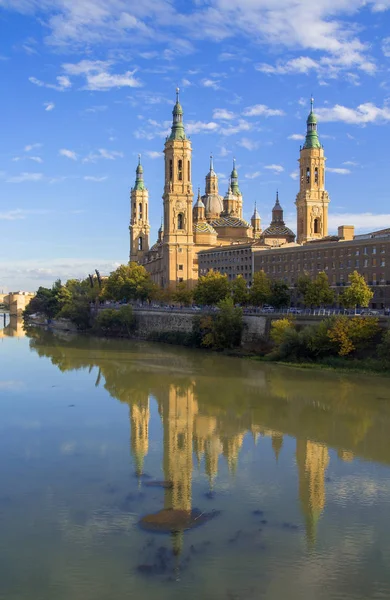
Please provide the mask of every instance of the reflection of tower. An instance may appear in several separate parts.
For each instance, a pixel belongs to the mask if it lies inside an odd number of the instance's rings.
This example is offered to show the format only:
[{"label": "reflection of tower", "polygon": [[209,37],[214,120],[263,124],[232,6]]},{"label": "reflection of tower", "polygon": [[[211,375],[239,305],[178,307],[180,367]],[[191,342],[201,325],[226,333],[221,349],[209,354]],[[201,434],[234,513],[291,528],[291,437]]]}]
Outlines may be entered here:
[{"label": "reflection of tower", "polygon": [[165,491],[165,508],[191,512],[192,484],[192,476],[193,464],[192,455],[194,428],[194,418],[198,410],[197,404],[194,398],[194,390],[192,385],[181,388],[179,386],[171,385],[168,392],[168,396],[163,407],[164,447],[164,470],[165,480],[170,482],[171,488]]},{"label": "reflection of tower", "polygon": [[225,436],[222,442],[223,446],[223,453],[228,463],[229,471],[232,473],[236,473],[237,470],[239,453],[241,449],[243,442],[245,433],[239,433],[241,434],[232,435],[227,438]]},{"label": "reflection of tower", "polygon": [[304,513],[306,522],[306,533],[308,542],[312,544],[315,543],[317,523],[324,508],[326,499],[325,492],[325,474],[329,461],[329,456],[327,447],[322,444],[306,440],[297,440],[296,452],[296,456],[299,478],[299,495],[302,509]]},{"label": "reflection of tower", "polygon": [[205,469],[208,476],[211,488],[213,487],[213,483],[218,473],[218,467],[219,457],[223,451],[223,447],[219,437],[215,435],[206,441],[205,458]]},{"label": "reflection of tower", "polygon": [[283,435],[279,433],[276,432],[272,434],[272,446],[275,455],[276,461],[278,461],[279,455],[283,445]]},{"label": "reflection of tower", "polygon": [[146,398],[133,403],[130,410],[131,428],[131,447],[136,469],[136,473],[138,477],[143,474],[143,467],[144,459],[148,452],[149,444],[149,424],[150,416],[149,399],[147,396]]}]

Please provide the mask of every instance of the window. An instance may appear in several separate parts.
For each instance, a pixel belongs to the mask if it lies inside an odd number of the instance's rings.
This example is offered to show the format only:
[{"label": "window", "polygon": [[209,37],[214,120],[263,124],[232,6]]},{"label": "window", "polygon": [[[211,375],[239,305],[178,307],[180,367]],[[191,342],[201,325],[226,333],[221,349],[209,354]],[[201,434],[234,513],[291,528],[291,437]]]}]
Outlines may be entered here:
[{"label": "window", "polygon": [[366,255],[368,254],[367,249],[367,247],[364,247],[363,253]]},{"label": "window", "polygon": [[183,264],[179,264],[178,266],[178,270],[181,271],[183,271]]},{"label": "window", "polygon": [[364,266],[363,264],[364,267],[368,267],[368,259],[364,259]]},{"label": "window", "polygon": [[359,268],[359,259],[356,259],[355,262],[355,267],[358,268]]},{"label": "window", "polygon": [[173,179],[173,163],[171,159],[169,162],[169,180],[172,181]]},{"label": "window", "polygon": [[310,184],[310,169],[311,168],[307,167],[306,172],[306,183],[309,184]]},{"label": "window", "polygon": [[142,219],[142,203],[139,203],[139,218]]},{"label": "window", "polygon": [[315,171],[315,182],[317,185],[319,180],[318,177],[318,169],[316,166]]},{"label": "window", "polygon": [[191,163],[189,159],[188,162],[188,181],[191,181]]},{"label": "window", "polygon": [[179,213],[178,216],[178,230],[182,230],[184,227],[184,217],[182,213]]},{"label": "window", "polygon": [[178,161],[178,180],[181,181],[183,180],[183,162],[180,158]]},{"label": "window", "polygon": [[141,251],[143,250],[143,238],[141,237],[139,237],[138,242],[138,250]]},{"label": "window", "polygon": [[372,265],[373,267],[377,266],[377,263],[376,258],[373,258],[372,261]]},{"label": "window", "polygon": [[319,234],[320,232],[320,223],[318,218],[315,218],[314,221],[314,232],[315,234]]},{"label": "window", "polygon": [[374,247],[376,246],[372,247],[372,254],[376,254],[376,247]]},{"label": "window", "polygon": [[358,249],[356,249],[355,255],[358,256],[360,255],[360,250]]},{"label": "window", "polygon": [[385,260],[383,257],[381,260],[381,267],[382,267],[386,266],[385,261]]}]

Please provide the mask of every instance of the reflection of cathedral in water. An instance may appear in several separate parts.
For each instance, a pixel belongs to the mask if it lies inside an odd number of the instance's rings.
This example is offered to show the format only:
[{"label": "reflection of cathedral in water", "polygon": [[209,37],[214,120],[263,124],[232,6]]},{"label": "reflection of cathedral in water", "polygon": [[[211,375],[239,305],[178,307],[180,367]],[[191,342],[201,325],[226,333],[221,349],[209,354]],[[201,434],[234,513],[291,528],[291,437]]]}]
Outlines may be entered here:
[{"label": "reflection of cathedral in water", "polygon": [[[195,394],[195,383],[181,386],[171,384],[169,388],[160,393],[157,400],[164,431],[164,449],[163,466],[165,482],[170,482],[165,492],[164,508],[191,512],[192,506],[193,452],[199,464],[204,458],[204,467],[210,483],[210,489],[218,473],[220,455],[224,457],[231,473],[235,473],[238,467],[239,455],[247,429],[226,433],[221,422],[216,417],[200,414]],[[300,504],[304,517],[307,541],[311,544],[315,542],[318,522],[325,506],[325,476],[329,461],[329,453],[325,445],[308,440],[298,439],[296,443],[296,461],[298,473],[298,492]],[[148,436],[150,415],[149,398],[146,396],[131,403],[131,449],[137,475],[142,476],[144,459],[148,452],[149,444]],[[252,425],[251,432],[256,443],[260,436],[270,438],[276,462],[278,462],[283,445],[283,433],[269,429]],[[344,452],[338,455],[344,460],[350,460],[351,453]]]},{"label": "reflection of cathedral in water", "polygon": [[0,314],[1,323],[0,326],[0,338],[13,337],[25,337],[25,332],[23,324],[23,320],[12,314],[8,319],[7,315],[5,321],[2,314]]}]

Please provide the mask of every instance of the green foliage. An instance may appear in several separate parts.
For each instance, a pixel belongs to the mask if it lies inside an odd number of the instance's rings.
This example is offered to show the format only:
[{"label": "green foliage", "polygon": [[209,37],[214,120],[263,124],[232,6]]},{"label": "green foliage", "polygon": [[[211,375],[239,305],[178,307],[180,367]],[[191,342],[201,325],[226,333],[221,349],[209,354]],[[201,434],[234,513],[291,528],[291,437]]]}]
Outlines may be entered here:
[{"label": "green foliage", "polygon": [[356,271],[355,271],[349,275],[349,282],[350,284],[340,296],[340,302],[345,308],[368,307],[371,300],[374,294],[366,282],[363,276]]},{"label": "green foliage", "polygon": [[249,301],[251,305],[256,306],[261,306],[266,303],[269,302],[271,294],[271,284],[269,279],[265,272],[262,270],[255,273],[253,277],[252,285],[250,289],[249,296]]},{"label": "green foliage", "polygon": [[280,308],[289,307],[291,299],[289,288],[287,284],[281,281],[276,280],[271,282],[271,291],[269,301],[272,306],[276,308]]},{"label": "green foliage", "polygon": [[85,330],[90,327],[91,317],[91,312],[89,300],[87,296],[74,296],[71,301],[64,305],[60,311],[56,316],[60,318],[68,319],[75,324],[77,328],[81,330]]},{"label": "green foliage", "polygon": [[218,350],[232,349],[240,346],[243,329],[243,313],[241,308],[235,306],[232,298],[227,298],[218,302],[218,313],[195,317],[193,321],[193,333],[192,337],[193,345],[202,346]]},{"label": "green foliage", "polygon": [[117,310],[113,309],[104,309],[100,311],[96,317],[94,324],[94,330],[108,335],[126,334],[129,336],[134,328],[135,322],[132,306],[126,305]]},{"label": "green foliage", "polygon": [[388,330],[383,334],[381,343],[378,345],[377,350],[377,355],[386,366],[390,366],[390,330]]},{"label": "green foliage", "polygon": [[229,282],[226,274],[222,275],[221,273],[210,270],[206,275],[200,277],[194,291],[194,299],[197,304],[212,306],[217,304],[228,296],[230,292]]},{"label": "green foliage", "polygon": [[280,345],[284,338],[285,333],[287,329],[294,329],[294,321],[290,318],[284,318],[276,320],[271,322],[271,326],[270,337],[272,341],[275,345]]},{"label": "green foliage", "polygon": [[179,282],[176,287],[176,290],[172,294],[172,300],[177,303],[184,306],[188,306],[192,304],[193,294],[192,290],[188,288],[187,284],[184,282]]},{"label": "green foliage", "polygon": [[234,304],[238,304],[243,305],[247,304],[249,297],[249,293],[246,281],[242,275],[238,275],[233,281],[231,285],[232,292]]},{"label": "green foliage", "polygon": [[40,286],[36,295],[29,303],[25,310],[24,315],[27,316],[37,313],[45,315],[48,318],[54,318],[58,311],[59,310],[58,293],[61,287],[61,282],[57,281],[51,289]]},{"label": "green foliage", "polygon": [[358,349],[361,350],[370,345],[380,330],[378,318],[370,317],[340,317],[335,319],[333,325],[329,330],[328,335],[331,341],[336,344],[339,356],[346,356]]},{"label": "green foliage", "polygon": [[314,281],[305,282],[305,289],[304,300],[305,306],[314,306],[318,307],[333,304],[335,298],[334,293],[330,286],[326,272],[320,272]]},{"label": "green foliage", "polygon": [[131,261],[128,265],[122,265],[112,272],[104,284],[104,298],[116,301],[142,300],[142,301],[154,299],[158,293],[159,287],[152,282],[150,275],[143,266]]},{"label": "green foliage", "polygon": [[305,296],[311,283],[311,279],[309,275],[306,272],[298,278],[297,283],[297,288],[300,295],[304,300]]}]

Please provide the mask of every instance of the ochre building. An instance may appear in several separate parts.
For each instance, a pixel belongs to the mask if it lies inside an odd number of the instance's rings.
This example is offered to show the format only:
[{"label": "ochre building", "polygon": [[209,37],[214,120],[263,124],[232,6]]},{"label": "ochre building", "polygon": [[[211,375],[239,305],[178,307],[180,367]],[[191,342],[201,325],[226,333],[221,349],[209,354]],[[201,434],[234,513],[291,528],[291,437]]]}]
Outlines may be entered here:
[{"label": "ochre building", "polygon": [[[145,185],[143,169],[140,159],[137,167],[135,184],[131,191],[130,260],[143,264],[150,273],[154,282],[165,288],[184,281],[191,287],[198,278],[198,253],[203,250],[239,244],[281,245],[295,241],[295,235],[283,222],[283,212],[277,197],[271,225],[263,232],[261,228],[261,220],[256,205],[250,224],[243,219],[243,197],[240,189],[237,169],[234,160],[228,189],[223,197],[220,193],[217,174],[214,169],[212,156],[210,160],[210,168],[206,178],[204,195],[199,190],[195,202],[191,178],[192,148],[190,141],[186,135],[183,120],[183,111],[177,90],[177,99],[174,107],[171,132],[165,143],[164,153],[165,171],[163,201],[163,222],[156,242],[150,247],[149,202],[148,191]],[[302,206],[307,205],[307,214],[313,210],[320,211],[325,204],[318,185],[305,183],[305,197],[301,201]],[[304,160],[304,168],[319,169],[324,164],[323,150],[312,142],[316,161],[309,162],[310,151],[308,147]],[[327,221],[323,213],[318,212],[318,219],[312,227],[325,231]],[[320,180],[323,186],[323,173]]]}]

